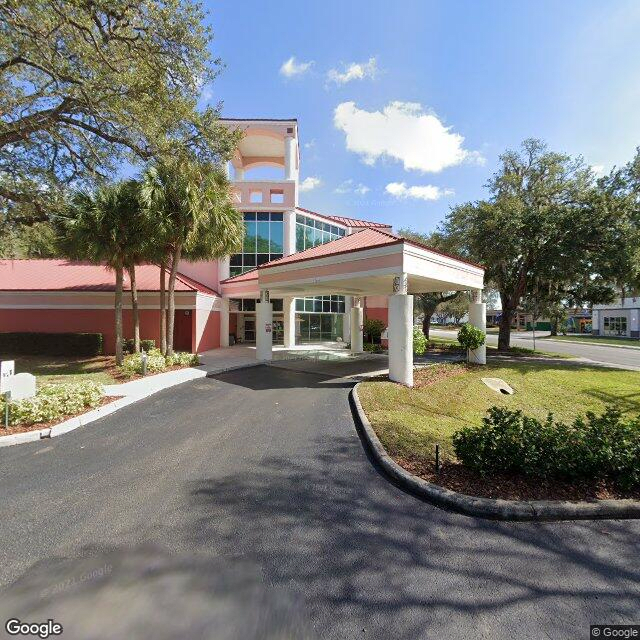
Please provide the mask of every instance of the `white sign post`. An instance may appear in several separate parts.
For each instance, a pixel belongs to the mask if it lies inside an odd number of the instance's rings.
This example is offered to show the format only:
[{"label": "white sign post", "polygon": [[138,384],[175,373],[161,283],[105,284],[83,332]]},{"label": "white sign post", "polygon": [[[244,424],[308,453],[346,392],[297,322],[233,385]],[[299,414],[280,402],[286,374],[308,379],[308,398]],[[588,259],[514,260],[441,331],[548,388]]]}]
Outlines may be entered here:
[{"label": "white sign post", "polygon": [[4,425],[6,430],[8,428],[9,414],[9,404],[11,397],[11,392],[9,386],[10,381],[13,377],[15,372],[15,361],[0,361],[0,394],[4,395],[5,407]]},{"label": "white sign post", "polygon": [[0,361],[0,394],[4,393],[10,389],[9,384],[10,380],[15,374],[15,361],[12,360],[8,361]]}]

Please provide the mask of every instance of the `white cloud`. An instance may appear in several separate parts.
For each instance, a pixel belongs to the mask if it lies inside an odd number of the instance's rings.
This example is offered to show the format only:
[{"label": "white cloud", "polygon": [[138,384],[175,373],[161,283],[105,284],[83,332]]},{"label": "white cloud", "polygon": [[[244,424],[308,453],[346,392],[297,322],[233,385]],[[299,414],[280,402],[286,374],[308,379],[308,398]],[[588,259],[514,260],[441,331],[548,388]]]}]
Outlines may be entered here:
[{"label": "white cloud", "polygon": [[370,191],[371,189],[367,186],[361,183],[355,183],[353,179],[349,179],[342,182],[333,192],[341,194],[351,193],[355,193],[359,195],[364,195]]},{"label": "white cloud", "polygon": [[592,171],[596,176],[600,176],[604,174],[605,170],[604,165],[599,164],[595,164],[590,167]]},{"label": "white cloud", "polygon": [[280,74],[288,78],[302,75],[309,71],[314,63],[313,61],[309,61],[305,62],[296,60],[295,56],[292,56],[282,64],[280,68]]},{"label": "white cloud", "polygon": [[299,192],[305,192],[310,191],[322,185],[322,181],[319,177],[309,176],[299,183]]},{"label": "white cloud", "polygon": [[433,185],[423,185],[409,186],[405,183],[394,182],[386,185],[385,192],[399,199],[419,199],[427,201],[434,201],[446,196],[454,195],[454,191],[450,189],[442,189]]},{"label": "white cloud", "polygon": [[354,62],[344,66],[344,70],[341,72],[336,69],[332,69],[328,71],[327,76],[328,80],[339,85],[345,84],[354,80],[361,80],[367,78],[374,79],[378,71],[376,57],[371,57],[367,62],[359,63]]},{"label": "white cloud", "polygon": [[425,112],[420,104],[395,101],[386,105],[383,110],[370,112],[359,108],[352,101],[339,104],[334,110],[334,125],[345,133],[347,149],[360,155],[366,164],[373,165],[380,158],[388,157],[402,162],[406,170],[417,170],[423,172],[439,172],[445,168],[469,161],[484,163],[484,159],[479,152],[463,149],[464,137],[451,131],[450,127],[445,127],[436,115]]},{"label": "white cloud", "polygon": [[303,146],[306,149],[311,149],[315,147],[316,146],[316,142],[315,139],[313,139],[308,142],[304,143]]}]

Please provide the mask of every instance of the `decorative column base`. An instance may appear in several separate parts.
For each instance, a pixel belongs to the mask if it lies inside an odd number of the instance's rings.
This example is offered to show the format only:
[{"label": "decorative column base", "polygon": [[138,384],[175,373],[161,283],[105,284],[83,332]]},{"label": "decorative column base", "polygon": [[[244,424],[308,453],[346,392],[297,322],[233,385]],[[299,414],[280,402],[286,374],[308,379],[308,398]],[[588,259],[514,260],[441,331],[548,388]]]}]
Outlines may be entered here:
[{"label": "decorative column base", "polygon": [[273,330],[273,305],[269,302],[256,303],[256,358],[260,361],[272,361]]},{"label": "decorative column base", "polygon": [[413,387],[413,296],[405,294],[396,294],[389,297],[389,324],[388,331],[389,375],[390,380],[403,384],[409,387]]},{"label": "decorative column base", "polygon": [[351,353],[356,354],[363,353],[363,309],[359,306],[354,306],[351,310]]},{"label": "decorative column base", "polygon": [[283,300],[284,330],[284,346],[289,349],[295,347],[295,335],[296,331],[294,298],[286,297]]},{"label": "decorative column base", "polygon": [[[474,302],[469,304],[469,323],[482,331],[486,335],[486,303]],[[479,364],[482,365],[486,364],[486,343],[477,349],[473,350],[469,350],[467,358],[469,363]]]},{"label": "decorative column base", "polygon": [[221,298],[220,323],[220,347],[229,347],[229,298]]}]

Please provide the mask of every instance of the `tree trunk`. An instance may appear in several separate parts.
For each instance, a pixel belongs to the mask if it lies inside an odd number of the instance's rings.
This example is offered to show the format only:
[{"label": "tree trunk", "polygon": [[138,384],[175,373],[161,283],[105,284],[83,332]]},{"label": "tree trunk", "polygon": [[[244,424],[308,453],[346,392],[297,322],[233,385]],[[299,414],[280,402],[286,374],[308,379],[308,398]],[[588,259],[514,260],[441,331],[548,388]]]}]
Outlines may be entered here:
[{"label": "tree trunk", "polygon": [[127,270],[130,278],[131,288],[132,313],[134,336],[134,353],[140,353],[140,324],[139,317],[138,296],[135,269],[135,264],[130,264]]},{"label": "tree trunk", "polygon": [[164,261],[160,265],[160,349],[163,355],[166,355],[167,346],[167,342],[166,338],[167,334],[167,324],[166,301],[166,265]]},{"label": "tree trunk", "polygon": [[116,363],[119,366],[123,364],[123,332],[122,311],[123,289],[123,280],[124,270],[123,265],[119,264],[116,268],[115,310],[115,325],[116,343],[115,347]]},{"label": "tree trunk", "polygon": [[558,334],[558,328],[559,322],[558,318],[553,318],[551,324],[551,336],[557,336]]},{"label": "tree trunk", "polygon": [[427,340],[429,340],[430,328],[431,321],[433,314],[424,313],[423,317],[422,328],[423,333],[425,336]]},{"label": "tree trunk", "polygon": [[180,259],[182,246],[178,245],[175,250],[172,257],[172,262],[169,276],[168,287],[168,306],[167,329],[167,355],[170,356],[174,354],[173,345],[173,340],[175,313],[175,294],[174,296],[178,264]]},{"label": "tree trunk", "polygon": [[512,320],[513,309],[503,307],[499,325],[498,348],[499,351],[505,351],[509,350],[510,344],[511,320]]}]

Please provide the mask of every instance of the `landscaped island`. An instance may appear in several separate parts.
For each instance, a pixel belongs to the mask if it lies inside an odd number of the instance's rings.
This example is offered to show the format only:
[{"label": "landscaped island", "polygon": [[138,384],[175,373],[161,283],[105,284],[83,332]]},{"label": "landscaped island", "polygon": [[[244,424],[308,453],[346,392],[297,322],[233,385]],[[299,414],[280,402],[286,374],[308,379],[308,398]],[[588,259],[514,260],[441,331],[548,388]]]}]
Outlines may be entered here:
[{"label": "landscaped island", "polygon": [[[640,414],[640,372],[626,371],[588,366],[514,360],[507,363],[491,363],[482,368],[460,363],[435,365],[416,372],[413,389],[381,380],[362,383],[359,387],[359,396],[366,415],[388,453],[405,469],[429,481],[466,494],[487,497],[513,499],[577,499],[627,497],[640,497],[640,488],[624,488],[612,481],[580,480],[505,471],[477,472],[460,463],[454,448],[454,434],[466,427],[480,428],[489,409],[494,406],[522,412],[524,416],[537,419],[543,426],[550,411],[555,421],[571,425],[576,418],[590,411],[600,416],[608,406],[616,406],[621,412],[620,420],[627,423]],[[501,395],[481,382],[483,377],[502,378],[516,391],[513,395]],[[637,456],[640,425],[630,429],[634,437],[627,436],[627,450]],[[435,468],[435,444],[440,444],[442,467],[437,475]],[[606,434],[610,426],[598,427]],[[516,432],[523,431],[519,424],[514,428]]]}]

